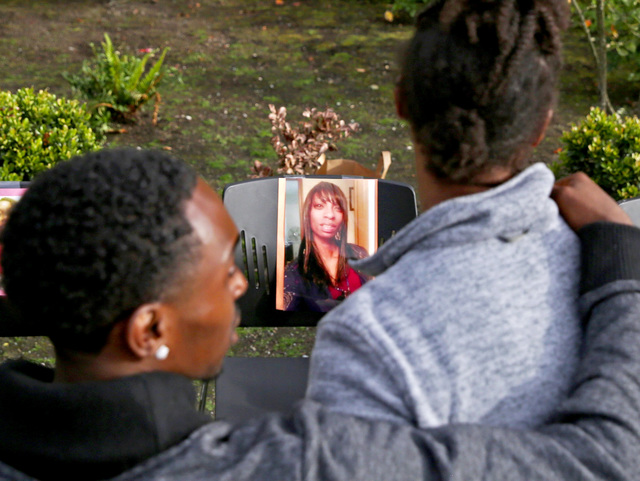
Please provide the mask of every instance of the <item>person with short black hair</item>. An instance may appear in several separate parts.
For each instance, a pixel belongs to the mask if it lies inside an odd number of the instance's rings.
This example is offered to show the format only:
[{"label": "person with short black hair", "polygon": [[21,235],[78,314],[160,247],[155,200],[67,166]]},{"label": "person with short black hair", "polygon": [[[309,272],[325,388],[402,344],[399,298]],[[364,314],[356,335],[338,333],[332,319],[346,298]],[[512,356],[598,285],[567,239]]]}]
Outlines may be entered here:
[{"label": "person with short black hair", "polygon": [[[11,214],[2,237],[8,299],[17,305],[23,320],[46,329],[56,345],[55,369],[24,361],[8,361],[0,365],[0,480],[94,479],[203,481],[212,479],[247,480],[365,481],[412,479],[463,481],[471,479],[516,480],[548,479],[635,480],[640,472],[640,262],[623,263],[639,253],[640,230],[620,224],[583,224],[600,220],[629,221],[613,200],[580,177],[559,187],[556,197],[571,212],[572,226],[582,232],[587,262],[582,301],[589,318],[584,355],[571,397],[558,407],[556,421],[536,431],[500,429],[478,426],[453,426],[423,431],[407,426],[334,414],[308,399],[288,415],[273,415],[234,425],[196,413],[193,379],[214,377],[221,369],[222,357],[234,341],[240,314],[234,304],[248,286],[233,260],[238,231],[218,196],[188,168],[164,153],[133,150],[117,150],[87,154],[39,175]],[[617,234],[619,251],[608,249],[607,238]]]},{"label": "person with short black hair", "polygon": [[[114,323],[130,316],[134,308],[159,296],[178,281],[189,260],[194,262],[197,243],[192,233],[192,228],[182,212],[183,203],[191,197],[197,178],[194,172],[187,165],[168,156],[160,161],[157,154],[144,151],[109,150],[61,164],[56,175],[38,177],[21,200],[19,209],[3,236],[3,243],[8,252],[2,263],[10,274],[5,281],[5,288],[12,301],[28,319],[47,321],[43,328],[58,350],[78,350],[91,353],[99,352],[104,346]],[[36,291],[40,302],[32,302]],[[34,257],[33,252],[48,254]]]},{"label": "person with short black hair", "polygon": [[418,16],[416,29],[404,52],[396,94],[397,113],[410,124],[414,145],[419,196],[423,213],[369,258],[352,264],[355,268],[376,278],[321,321],[311,365],[308,395],[337,412],[428,427],[454,422],[479,422],[486,424],[523,427],[539,425],[548,419],[560,399],[566,396],[578,362],[581,331],[577,302],[580,266],[579,241],[560,216],[550,194],[555,178],[546,165],[533,163],[531,151],[542,138],[553,113],[561,62],[561,31],[568,25],[568,6],[565,0],[436,0]]}]

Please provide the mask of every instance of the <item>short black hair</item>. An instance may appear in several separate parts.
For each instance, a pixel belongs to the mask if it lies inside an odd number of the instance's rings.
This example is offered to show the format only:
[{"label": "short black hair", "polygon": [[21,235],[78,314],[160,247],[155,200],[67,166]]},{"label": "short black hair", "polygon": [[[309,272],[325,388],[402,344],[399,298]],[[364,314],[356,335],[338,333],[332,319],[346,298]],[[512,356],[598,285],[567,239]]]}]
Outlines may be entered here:
[{"label": "short black hair", "polygon": [[9,300],[19,311],[24,321],[39,327],[58,347],[87,352],[97,352],[102,349],[114,324],[127,317],[142,304],[161,299],[195,256],[199,243],[184,212],[184,204],[192,196],[197,180],[195,172],[183,162],[162,152],[131,149],[115,149],[90,153],[75,158],[39,175],[12,211],[2,233],[2,264],[5,290]]},{"label": "short black hair", "polygon": [[419,148],[424,149],[427,159],[426,167],[438,177],[461,183],[472,183],[474,178],[496,166],[508,166],[516,172],[523,170],[531,163],[529,156],[533,144],[544,127],[547,116],[556,99],[556,86],[561,64],[561,33],[568,25],[568,8],[566,0],[437,0],[418,16],[415,34],[405,49],[401,70],[400,91],[404,97],[405,108]]}]

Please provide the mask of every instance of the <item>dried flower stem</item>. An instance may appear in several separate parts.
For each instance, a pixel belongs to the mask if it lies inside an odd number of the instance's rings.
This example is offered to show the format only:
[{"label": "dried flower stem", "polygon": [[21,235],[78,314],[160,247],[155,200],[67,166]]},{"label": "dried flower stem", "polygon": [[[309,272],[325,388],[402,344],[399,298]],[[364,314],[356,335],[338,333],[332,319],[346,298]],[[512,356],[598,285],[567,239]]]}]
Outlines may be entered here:
[{"label": "dried flower stem", "polygon": [[[345,123],[334,110],[329,108],[324,111],[319,111],[315,108],[305,110],[302,115],[308,120],[300,121],[297,127],[292,127],[290,123],[286,121],[287,110],[284,106],[276,110],[275,105],[269,104],[270,113],[268,117],[272,124],[272,131],[273,135],[271,142],[278,156],[278,165],[277,172],[281,174],[297,174],[304,175],[314,173],[320,165],[318,160],[323,153],[337,150],[335,143],[339,140],[350,136],[359,130],[359,125],[355,123]],[[254,176],[258,177],[271,175],[272,173],[269,167],[257,162],[253,166]]]}]

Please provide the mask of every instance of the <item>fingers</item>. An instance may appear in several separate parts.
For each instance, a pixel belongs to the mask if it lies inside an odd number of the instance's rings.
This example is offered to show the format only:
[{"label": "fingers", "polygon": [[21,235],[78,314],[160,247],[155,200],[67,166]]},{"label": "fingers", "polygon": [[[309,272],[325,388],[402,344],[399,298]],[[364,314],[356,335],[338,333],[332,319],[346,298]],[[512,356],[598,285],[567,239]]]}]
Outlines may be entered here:
[{"label": "fingers", "polygon": [[576,231],[588,224],[595,222],[602,221],[633,225],[632,221],[613,198],[612,198],[584,173],[578,172],[557,181],[552,190],[551,196],[558,205],[561,214],[572,229]]},{"label": "fingers", "polygon": [[556,181],[554,186],[554,190],[557,187],[562,187],[566,186],[579,185],[585,183],[593,182],[585,173],[581,172],[576,173],[572,174]]}]

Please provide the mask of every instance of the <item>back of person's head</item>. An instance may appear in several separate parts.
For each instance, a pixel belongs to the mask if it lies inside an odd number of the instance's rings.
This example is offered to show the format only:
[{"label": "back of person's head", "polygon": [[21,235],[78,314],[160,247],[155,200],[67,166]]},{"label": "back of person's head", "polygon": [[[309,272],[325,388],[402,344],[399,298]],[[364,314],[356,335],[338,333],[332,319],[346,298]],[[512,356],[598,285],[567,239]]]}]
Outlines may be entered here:
[{"label": "back of person's head", "polygon": [[544,132],[556,97],[556,85],[561,63],[561,32],[568,23],[568,8],[566,0],[438,0],[418,16],[416,33],[406,48],[402,62],[399,92],[402,97],[401,114],[409,120],[417,146],[424,151],[428,169],[438,177],[459,183],[472,183],[475,177],[499,166],[518,172],[530,165],[529,155],[532,147]]},{"label": "back of person's head", "polygon": [[120,149],[91,153],[75,158],[39,175],[13,210],[2,233],[4,286],[10,302],[17,307],[24,321],[40,327],[52,340],[57,348],[96,353],[102,348],[113,325],[143,303],[161,299],[169,293],[182,272],[192,263],[198,243],[182,208],[196,187],[196,173],[184,163],[160,152]]}]

